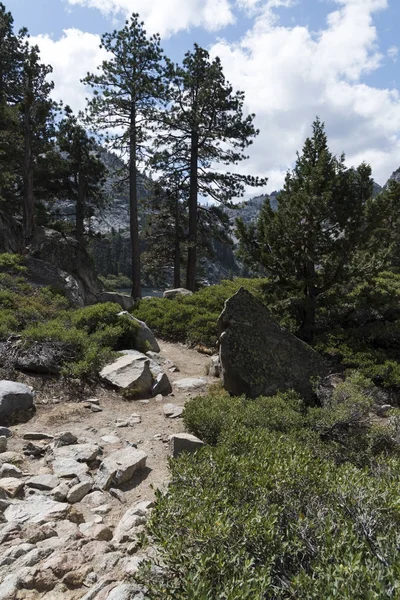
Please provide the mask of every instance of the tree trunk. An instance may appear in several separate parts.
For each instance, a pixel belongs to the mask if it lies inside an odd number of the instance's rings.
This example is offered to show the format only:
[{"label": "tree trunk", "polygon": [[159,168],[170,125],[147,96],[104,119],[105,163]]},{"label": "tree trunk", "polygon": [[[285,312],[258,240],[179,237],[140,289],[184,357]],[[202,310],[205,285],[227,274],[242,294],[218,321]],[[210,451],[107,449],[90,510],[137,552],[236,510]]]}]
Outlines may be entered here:
[{"label": "tree trunk", "polygon": [[79,243],[83,246],[84,244],[84,220],[85,198],[85,177],[81,171],[80,171],[78,175],[79,178],[78,183],[78,194],[76,208],[76,237]]},{"label": "tree trunk", "polygon": [[196,288],[197,247],[197,215],[198,193],[198,133],[194,129],[191,136],[191,149],[190,172],[189,216],[188,256],[186,282],[186,288],[194,292]]},{"label": "tree trunk", "polygon": [[31,242],[35,224],[35,209],[34,202],[33,179],[32,137],[32,132],[30,118],[29,104],[26,102],[24,110],[24,151],[23,174],[23,184],[24,188],[23,193],[23,213],[24,239],[25,247]]},{"label": "tree trunk", "polygon": [[136,153],[137,148],[136,135],[136,111],[133,103],[131,110],[130,131],[130,160],[129,165],[130,197],[130,230],[132,261],[132,267],[131,271],[132,285],[131,295],[134,299],[141,298],[141,284],[140,261],[139,229],[138,222],[138,209],[137,186]]},{"label": "tree trunk", "polygon": [[301,308],[300,307],[301,324],[297,334],[303,341],[311,345],[314,339],[314,333],[316,317],[316,301],[315,278],[315,265],[312,261],[308,261],[305,268],[305,279],[304,296]]},{"label": "tree trunk", "polygon": [[180,223],[179,214],[179,198],[178,193],[176,193],[175,204],[175,235],[174,258],[174,287],[178,289],[181,285],[181,264],[179,227]]}]

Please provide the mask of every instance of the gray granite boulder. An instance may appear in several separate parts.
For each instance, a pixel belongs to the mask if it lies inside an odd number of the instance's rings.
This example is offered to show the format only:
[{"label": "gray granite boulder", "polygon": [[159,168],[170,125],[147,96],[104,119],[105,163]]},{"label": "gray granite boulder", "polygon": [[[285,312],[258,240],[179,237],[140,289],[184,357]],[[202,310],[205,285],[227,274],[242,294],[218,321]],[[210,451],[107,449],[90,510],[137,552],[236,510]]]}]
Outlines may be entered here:
[{"label": "gray granite boulder", "polygon": [[169,289],[164,291],[163,296],[164,298],[173,299],[179,296],[189,296],[193,295],[193,292],[187,289],[183,288],[177,288],[173,289]]},{"label": "gray granite boulder", "polygon": [[100,378],[107,383],[133,397],[140,398],[146,398],[151,396],[152,392],[153,379],[150,369],[150,359],[138,352],[124,355],[105,367],[100,373]]},{"label": "gray granite boulder", "polygon": [[119,304],[124,311],[128,311],[134,307],[135,303],[134,299],[130,295],[110,291],[112,292],[103,292],[99,295],[98,299],[99,303],[106,303],[110,302],[114,303]]},{"label": "gray granite boulder", "polygon": [[132,321],[138,326],[138,330],[136,336],[136,347],[145,352],[148,351],[152,351],[158,353],[160,352],[160,348],[156,339],[153,333],[146,323],[136,318],[128,312],[124,311],[120,313],[119,312],[119,316],[124,316],[128,318]]},{"label": "gray granite boulder", "polygon": [[239,396],[243,394],[250,398],[273,395],[280,391],[293,389],[311,403],[315,398],[311,378],[327,376],[329,369],[323,358],[311,347],[279,326],[262,303],[243,287],[236,294],[227,300],[218,321],[219,332],[221,373],[224,388],[232,395]]},{"label": "gray granite boulder", "polygon": [[17,411],[28,410],[33,408],[33,404],[34,394],[29,386],[24,384],[5,380],[1,380],[0,383],[0,419],[4,417],[7,418]]}]

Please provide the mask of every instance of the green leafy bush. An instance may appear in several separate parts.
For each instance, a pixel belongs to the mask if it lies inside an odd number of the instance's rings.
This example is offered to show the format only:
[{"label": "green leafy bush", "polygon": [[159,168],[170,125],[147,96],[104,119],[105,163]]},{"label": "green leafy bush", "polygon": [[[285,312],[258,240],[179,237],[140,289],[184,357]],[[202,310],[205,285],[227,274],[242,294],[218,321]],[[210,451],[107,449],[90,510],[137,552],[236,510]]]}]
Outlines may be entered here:
[{"label": "green leafy bush", "polygon": [[[214,446],[207,446],[194,454],[184,454],[171,462],[172,480],[166,494],[158,493],[156,505],[147,527],[147,534],[159,550],[162,569],[155,577],[150,564],[142,568],[139,579],[145,583],[150,597],[156,600],[216,599],[243,600],[264,599],[271,600],[290,599],[375,600],[400,597],[400,562],[398,558],[398,542],[400,527],[398,492],[400,465],[397,416],[384,435],[382,426],[372,424],[362,429],[364,439],[369,441],[369,452],[375,459],[360,467],[350,451],[346,461],[337,461],[331,452],[335,442],[321,435],[323,429],[348,418],[352,410],[361,411],[364,419],[369,415],[371,383],[359,374],[355,374],[337,389],[328,408],[306,410],[295,394],[279,394],[274,397],[248,401],[243,398],[230,398],[222,393],[192,400],[186,405],[184,416],[186,426]],[[388,439],[393,443],[388,453]]]},{"label": "green leafy bush", "polygon": [[136,317],[144,321],[158,336],[167,340],[192,344],[200,344],[211,347],[216,346],[218,337],[217,326],[217,320],[224,307],[224,302],[243,286],[263,300],[263,289],[267,280],[257,279],[252,280],[239,278],[232,281],[224,281],[219,285],[206,287],[191,296],[179,297],[173,299],[155,298],[142,300],[133,312]]},{"label": "green leafy bush", "polygon": [[99,278],[102,282],[106,291],[113,291],[121,289],[128,289],[132,287],[132,281],[127,277],[121,274],[117,275],[108,275],[107,277],[103,276],[99,276]]}]

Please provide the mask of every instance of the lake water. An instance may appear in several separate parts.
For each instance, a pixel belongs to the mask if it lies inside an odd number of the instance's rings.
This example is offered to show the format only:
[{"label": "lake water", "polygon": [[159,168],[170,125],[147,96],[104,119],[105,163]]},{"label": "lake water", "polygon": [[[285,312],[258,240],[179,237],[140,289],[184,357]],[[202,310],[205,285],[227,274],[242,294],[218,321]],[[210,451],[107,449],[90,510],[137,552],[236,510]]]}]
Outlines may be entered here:
[{"label": "lake water", "polygon": [[[142,290],[142,297],[148,296],[155,297],[163,297],[163,291],[165,290],[159,290],[159,289],[143,287]],[[131,291],[131,289],[126,288],[122,289],[116,290],[121,293],[127,294],[129,295]]]}]

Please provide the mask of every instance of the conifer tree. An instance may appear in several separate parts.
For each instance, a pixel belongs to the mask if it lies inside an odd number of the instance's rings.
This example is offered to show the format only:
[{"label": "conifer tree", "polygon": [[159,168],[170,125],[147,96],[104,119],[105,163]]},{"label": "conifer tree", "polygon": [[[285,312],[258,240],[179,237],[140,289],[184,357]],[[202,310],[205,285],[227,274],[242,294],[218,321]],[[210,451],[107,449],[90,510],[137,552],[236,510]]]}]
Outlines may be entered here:
[{"label": "conifer tree", "polygon": [[75,227],[77,240],[84,245],[84,219],[89,216],[89,207],[99,207],[105,202],[105,194],[103,190],[106,174],[106,168],[100,158],[96,141],[90,136],[69,107],[65,107],[65,118],[60,122],[57,137],[59,148],[64,157],[65,191],[66,196],[75,202],[76,209],[75,216]]},{"label": "conifer tree", "polygon": [[263,206],[258,222],[248,227],[239,219],[237,230],[242,255],[252,267],[262,266],[275,280],[283,292],[300,296],[299,313],[300,326],[298,334],[303,340],[312,343],[318,298],[336,284],[346,281],[352,274],[352,258],[362,245],[367,229],[366,207],[372,195],[373,184],[370,167],[363,162],[357,169],[346,169],[343,155],[336,159],[329,150],[323,123],[318,118],[313,125],[313,135],[305,141],[302,153],[298,154],[295,169],[287,174],[283,190],[279,193],[277,211],[273,210],[268,199]]},{"label": "conifer tree", "polygon": [[233,198],[243,195],[245,185],[265,185],[265,180],[228,172],[221,172],[221,166],[236,165],[245,158],[244,151],[258,133],[253,124],[254,115],[244,116],[243,110],[244,100],[244,92],[234,92],[232,86],[226,81],[220,59],[211,60],[208,52],[196,44],[193,51],[186,53],[182,66],[174,66],[170,62],[168,72],[170,81],[169,92],[170,108],[163,114],[163,129],[155,143],[160,152],[167,148],[177,167],[182,178],[186,179],[189,190],[188,195],[188,218],[189,224],[186,287],[191,290],[195,290],[198,240],[198,196],[226,204]]},{"label": "conifer tree", "polygon": [[132,256],[132,295],[135,299],[141,296],[140,255],[138,215],[138,183],[137,168],[146,151],[145,144],[148,139],[150,126],[154,115],[154,108],[163,91],[162,62],[162,52],[158,34],[148,38],[137,14],[133,14],[122,30],[104,34],[102,38],[102,46],[112,57],[102,63],[99,74],[89,74],[83,81],[94,89],[94,97],[89,103],[89,115],[93,124],[97,129],[109,131],[113,129],[118,131],[110,137],[111,147],[115,148],[127,153],[129,162],[130,202],[130,225]]}]

